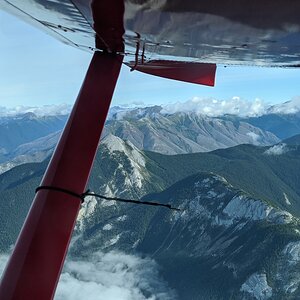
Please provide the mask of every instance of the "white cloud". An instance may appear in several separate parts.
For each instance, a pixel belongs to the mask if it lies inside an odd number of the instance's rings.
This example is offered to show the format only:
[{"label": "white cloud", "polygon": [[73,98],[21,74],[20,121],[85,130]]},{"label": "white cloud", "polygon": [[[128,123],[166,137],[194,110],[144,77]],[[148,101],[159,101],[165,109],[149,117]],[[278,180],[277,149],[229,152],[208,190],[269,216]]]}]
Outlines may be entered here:
[{"label": "white cloud", "polygon": [[[226,100],[221,100],[210,98],[195,97],[187,101],[183,102],[170,103],[166,105],[161,105],[163,108],[161,113],[170,114],[178,112],[192,112],[213,117],[219,117],[227,114],[236,115],[243,117],[250,117],[259,116],[271,113],[284,114],[292,114],[300,111],[300,97],[295,97],[291,100],[280,104],[271,105],[258,98],[253,101],[246,100],[236,96]],[[68,104],[61,104],[59,105],[46,105],[39,107],[19,106],[11,108],[0,106],[0,117],[7,116],[13,116],[30,112],[32,112],[39,116],[52,115],[61,115],[70,113],[72,106]],[[133,109],[153,106],[137,100],[126,105],[111,107],[108,117],[110,119],[116,112],[120,118],[129,111]]]},{"label": "white cloud", "polygon": [[[88,260],[75,260],[67,259],[55,294],[55,300],[117,300],[173,300],[177,299],[175,292],[169,288],[159,275],[158,265],[151,258],[144,258],[119,252],[114,251],[107,253],[98,252],[89,256]],[[8,255],[0,255],[0,276],[8,259]]]},{"label": "white cloud", "polygon": [[254,297],[252,298],[259,299],[268,299],[273,296],[272,295],[272,289],[268,284],[267,278],[266,274],[262,273],[263,274],[254,273],[247,279],[245,283],[241,286],[240,291],[248,293]]},{"label": "white cloud", "polygon": [[[300,97],[295,97],[291,100],[280,104],[272,105],[272,106],[257,97],[254,101],[246,100],[236,96],[226,100],[221,100],[210,98],[195,97],[187,101],[183,102],[171,103],[166,105],[162,105],[163,108],[161,112],[166,114],[170,114],[178,112],[192,112],[209,116],[214,117],[222,116],[226,114],[237,115],[243,117],[261,116],[262,115],[271,113],[286,114],[296,113],[300,111]],[[12,108],[8,108],[0,105],[0,117],[7,116],[13,116],[30,112],[32,112],[39,116],[52,115],[61,115],[70,113],[72,107],[68,104],[62,104],[58,105],[46,105],[39,107],[19,106]],[[109,118],[116,113],[122,118],[122,113],[125,114],[130,110],[140,107],[146,107],[145,103],[141,101],[137,101],[121,106],[117,106],[111,107],[109,114]],[[148,107],[152,105],[147,105]]]},{"label": "white cloud", "polygon": [[151,106],[153,105],[148,103],[147,103],[143,101],[134,101],[130,102],[127,104],[122,105],[125,107],[132,108],[140,107]]},{"label": "white cloud", "polygon": [[0,117],[13,116],[14,116],[31,112],[37,115],[37,116],[56,115],[62,115],[69,114],[71,110],[72,106],[69,104],[60,104],[58,105],[46,105],[37,107],[23,106],[17,106],[12,108],[8,108],[3,106],[0,106]]},{"label": "white cloud", "polygon": [[253,132],[248,132],[247,135],[252,138],[254,144],[259,143],[260,139],[261,141],[261,136]]},{"label": "white cloud", "polygon": [[289,101],[275,105],[271,105],[258,98],[253,101],[249,101],[241,98],[237,96],[230,99],[224,100],[219,100],[211,98],[205,98],[195,97],[185,102],[179,102],[163,106],[163,113],[171,114],[177,112],[192,112],[209,116],[214,117],[222,116],[226,114],[237,115],[243,117],[248,117],[259,116],[272,113],[281,114],[292,114],[300,112],[300,97],[294,97]]},{"label": "white cloud", "polygon": [[283,143],[284,144],[281,144],[275,145],[271,147],[264,152],[264,154],[271,155],[281,155],[287,152],[288,152],[289,149],[288,149],[287,145]]},{"label": "white cloud", "polygon": [[268,109],[268,113],[287,114],[292,114],[296,113],[300,111],[300,96],[292,98],[290,101],[284,102],[284,103],[272,106]]},{"label": "white cloud", "polygon": [[178,102],[174,104],[171,104],[164,106],[162,112],[164,113],[187,112],[193,112],[213,117],[221,116],[225,114],[229,114],[243,116],[258,116],[264,114],[266,110],[267,105],[263,101],[259,99],[255,99],[253,102],[242,99],[236,96],[228,100],[218,100],[210,98],[203,98],[195,97],[192,99],[182,103]]}]

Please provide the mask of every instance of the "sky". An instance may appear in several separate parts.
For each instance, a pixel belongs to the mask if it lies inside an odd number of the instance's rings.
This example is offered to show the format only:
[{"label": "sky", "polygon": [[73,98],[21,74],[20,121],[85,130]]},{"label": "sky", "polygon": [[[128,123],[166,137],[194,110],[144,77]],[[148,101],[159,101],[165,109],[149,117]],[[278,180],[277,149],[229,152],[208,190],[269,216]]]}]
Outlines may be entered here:
[{"label": "sky", "polygon": [[[45,33],[4,12],[0,11],[0,106],[10,107],[21,106],[36,106],[58,104],[72,104],[75,100],[92,56],[92,53],[82,51],[61,43]],[[300,95],[299,85],[300,79],[300,69],[294,69],[239,67],[230,67],[218,66],[216,80],[216,88],[208,87],[165,79],[140,73],[136,71],[130,72],[128,67],[123,66],[121,72],[113,98],[113,105],[136,105],[170,104],[177,102],[184,102],[194,98],[209,98],[224,100],[239,97],[247,101],[253,102],[259,99],[269,104],[281,103]]]}]

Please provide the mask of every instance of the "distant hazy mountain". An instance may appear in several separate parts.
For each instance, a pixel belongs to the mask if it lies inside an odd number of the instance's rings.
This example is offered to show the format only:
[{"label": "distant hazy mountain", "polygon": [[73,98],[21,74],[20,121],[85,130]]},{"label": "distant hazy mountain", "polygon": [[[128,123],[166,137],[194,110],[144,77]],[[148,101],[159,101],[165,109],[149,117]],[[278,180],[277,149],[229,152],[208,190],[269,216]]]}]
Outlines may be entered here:
[{"label": "distant hazy mountain", "polygon": [[61,131],[58,131],[45,136],[28,143],[22,144],[8,154],[6,154],[4,158],[7,161],[0,163],[0,174],[1,174],[11,169],[11,168],[21,164],[35,162],[41,162],[45,159],[52,154],[55,147],[61,134]]},{"label": "distant hazy mountain", "polygon": [[290,145],[300,145],[300,134],[299,134],[297,135],[296,135],[282,141],[284,143]]},{"label": "distant hazy mountain", "polygon": [[[229,147],[240,144],[268,145],[276,143],[280,140],[275,135],[236,119],[228,120],[206,117],[192,113],[177,113],[168,115],[161,113],[161,107],[156,106],[146,108],[128,109],[117,107],[112,108],[102,137],[111,134],[129,141],[139,149],[153,151],[165,154],[171,154],[203,152]],[[48,156],[54,148],[60,136],[60,131],[64,126],[67,116],[49,116],[39,117],[31,113],[25,115],[0,119],[0,127],[2,156],[0,152],[0,174],[14,166],[27,162],[40,162]]]},{"label": "distant hazy mountain", "polygon": [[[163,109],[159,106],[140,108],[134,108],[114,106],[109,111],[106,132],[129,140],[140,149],[148,150],[168,154],[186,153],[207,151],[234,146],[234,145],[248,143],[258,145],[267,145],[272,144],[300,133],[300,100],[296,98],[287,102],[269,107],[260,112],[260,116],[244,118],[238,115],[226,115],[227,109],[235,111],[241,105],[245,114],[249,109],[252,116],[257,109],[255,104],[245,103],[240,99],[232,99],[230,104],[225,101],[225,108],[222,112],[223,101],[204,100],[188,103],[169,105]],[[20,155],[24,155],[22,147],[15,152],[16,148],[24,144],[37,142],[41,148],[40,138],[44,137],[48,149],[52,140],[54,148],[55,142],[52,135],[48,136],[62,129],[67,119],[67,115],[42,115],[43,109],[53,113],[60,113],[58,108],[45,107],[35,109],[40,115],[29,112],[24,114],[5,116],[0,116],[0,163],[7,162]],[[212,113],[215,109],[218,117],[210,117],[203,115],[205,107]],[[62,105],[61,110],[66,111],[66,107]],[[203,112],[196,108],[199,106],[203,108]],[[30,144],[35,148],[35,144]]]},{"label": "distant hazy mountain", "polygon": [[279,138],[281,139],[285,139],[300,133],[300,113],[286,114],[275,114],[273,113],[264,115],[259,117],[255,117],[244,119],[243,121],[253,125],[264,130],[271,132]]},{"label": "distant hazy mountain", "polygon": [[45,136],[62,129],[66,121],[67,116],[50,116],[38,117],[32,113],[26,113],[28,114],[19,115],[11,117],[0,117],[0,163],[11,159],[10,154],[19,146],[25,143],[31,142],[41,137]]},{"label": "distant hazy mountain", "polygon": [[[161,201],[182,208],[181,212],[171,211],[167,209],[121,204],[111,201],[100,201],[92,197],[88,198],[80,211],[70,255],[88,258],[90,254],[97,250],[108,251],[114,249],[151,255],[159,264],[164,278],[183,300],[200,299],[298,299],[300,280],[298,275],[300,271],[300,228],[299,224],[300,208],[300,189],[298,179],[300,164],[300,147],[286,145],[283,152],[273,151],[275,146],[267,147],[259,147],[251,145],[243,145],[211,152],[171,156],[141,151],[132,144],[112,135],[107,135],[98,153],[89,183],[90,189],[101,194],[137,198],[143,196],[148,200]],[[34,192],[47,165],[46,161],[41,163],[24,164],[14,168],[0,176],[0,231],[0,249],[3,251],[13,244],[33,198]]]},{"label": "distant hazy mountain", "polygon": [[198,115],[194,113],[177,113],[168,115],[161,113],[162,108],[158,106],[149,108],[139,109],[117,113],[108,121],[105,130],[105,134],[110,133],[123,139],[129,141],[139,149],[152,151],[164,154],[178,154],[210,151],[221,148],[225,148],[241,144],[270,145],[278,142],[279,140],[275,135],[238,120],[230,121]]},{"label": "distant hazy mountain", "polygon": [[232,121],[240,121],[248,123],[263,130],[271,132],[276,135],[280,139],[284,139],[300,133],[300,97],[295,97],[289,101],[283,103],[279,103],[271,106],[258,99],[254,101],[248,101],[238,97],[233,97],[232,99],[220,100],[210,98],[204,99],[196,97],[183,103],[179,103],[167,105],[164,107],[163,111],[168,113],[185,112],[185,113],[192,112],[199,114],[206,115]]}]

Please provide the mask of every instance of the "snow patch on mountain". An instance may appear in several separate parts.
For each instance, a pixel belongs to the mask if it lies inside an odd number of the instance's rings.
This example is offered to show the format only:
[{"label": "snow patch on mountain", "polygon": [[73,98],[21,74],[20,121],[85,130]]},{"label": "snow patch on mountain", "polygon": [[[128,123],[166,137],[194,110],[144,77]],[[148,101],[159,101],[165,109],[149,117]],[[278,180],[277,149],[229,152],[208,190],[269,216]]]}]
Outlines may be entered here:
[{"label": "snow patch on mountain", "polygon": [[[213,187],[216,182],[221,182],[226,185],[231,186],[228,182],[223,176],[216,174],[211,173],[211,176],[206,178],[201,181],[199,181],[195,182],[195,187],[198,188],[205,187],[203,188],[208,188]],[[209,193],[212,191],[210,190],[207,192]]]},{"label": "snow patch on mountain", "polygon": [[260,300],[270,299],[272,296],[272,288],[268,285],[267,281],[267,277],[266,274],[262,273],[255,273],[251,275],[241,287],[240,291],[243,292],[247,293],[254,297],[255,299]]},{"label": "snow patch on mountain", "polygon": [[[277,263],[276,270],[277,271],[275,275],[276,281],[276,285],[286,294],[290,295],[297,291],[300,285],[299,269],[300,263],[300,241],[294,241],[288,243],[283,249]],[[296,297],[291,299],[296,299]]]},{"label": "snow patch on mountain", "polygon": [[8,162],[0,164],[0,175],[8,171],[18,165],[18,163],[10,161],[11,162]]},{"label": "snow patch on mountain", "polygon": [[87,196],[84,201],[78,214],[76,227],[81,231],[84,229],[86,219],[87,219],[92,216],[95,211],[97,205],[97,201],[95,197],[93,196]]},{"label": "snow patch on mountain", "polygon": [[114,227],[110,224],[105,224],[107,225],[104,225],[102,229],[106,231],[110,230]]},{"label": "snow patch on mountain", "polygon": [[100,204],[102,207],[107,207],[116,205],[116,201],[112,200],[102,200]]},{"label": "snow patch on mountain", "polygon": [[111,134],[110,134],[104,138],[103,141],[110,151],[113,152],[118,151],[123,152],[129,157],[131,157],[134,162],[144,167],[145,167],[145,161],[144,157],[138,149],[129,141],[124,142],[121,138],[118,137]]},{"label": "snow patch on mountain", "polygon": [[206,215],[208,219],[209,218],[211,217],[211,214],[209,210],[203,205],[201,205],[200,196],[197,196],[194,200],[189,202],[188,206],[188,210],[189,212],[186,216],[189,218],[193,218],[198,217],[202,215]]},{"label": "snow patch on mountain", "polygon": [[[279,209],[270,206],[261,200],[253,199],[241,193],[232,195],[232,186],[222,176],[212,175],[200,181],[198,181],[194,184],[196,196],[192,199],[188,199],[179,207],[183,210],[183,214],[173,214],[171,219],[177,221],[180,217],[184,220],[189,220],[193,218],[210,218],[213,225],[229,227],[234,225],[238,229],[243,228],[248,221],[253,222],[263,220],[276,224],[288,224],[292,222],[294,218],[289,212]],[[218,190],[222,185],[222,193],[218,195]],[[223,192],[225,188],[228,192]],[[231,197],[228,202],[228,197]]]},{"label": "snow patch on mountain", "polygon": [[104,247],[107,248],[112,246],[116,244],[119,240],[121,236],[121,232],[120,234],[118,234],[106,242],[105,243]]},{"label": "snow patch on mountain", "polygon": [[291,202],[290,202],[288,197],[286,193],[283,192],[284,199],[286,204],[289,205],[291,205]]},{"label": "snow patch on mountain", "polygon": [[277,224],[286,224],[292,222],[292,215],[285,211],[282,211],[269,206],[263,202],[259,200],[255,200],[243,195],[239,195],[232,198],[232,199],[223,210],[223,213],[229,217],[233,221],[242,219],[246,219],[254,221],[266,219],[267,220],[273,222]]},{"label": "snow patch on mountain", "polygon": [[272,209],[272,208],[267,206],[263,203],[261,201],[249,199],[242,195],[241,195],[234,197],[227,205],[222,212],[232,219],[239,219],[244,218],[254,220],[258,220],[265,219],[269,214]]},{"label": "snow patch on mountain", "polygon": [[286,245],[286,246],[283,251],[283,255],[284,254],[288,256],[288,262],[290,265],[294,265],[300,262],[300,241],[296,241],[298,242],[292,242]]},{"label": "snow patch on mountain", "polygon": [[118,137],[111,134],[110,134],[106,136],[102,141],[107,147],[110,151],[111,152],[119,151],[122,152],[127,152],[126,146],[123,140]]},{"label": "snow patch on mountain", "polygon": [[291,223],[294,219],[293,215],[288,212],[283,210],[277,209],[274,208],[268,216],[268,218],[267,220],[275,223],[276,224],[287,224]]},{"label": "snow patch on mountain", "polygon": [[117,221],[122,222],[126,220],[127,219],[127,215],[123,215],[119,217],[118,216]]},{"label": "snow patch on mountain", "polygon": [[[145,171],[146,162],[144,157],[140,150],[139,150],[130,142],[125,142],[121,139],[109,133],[103,140],[103,142],[107,147],[110,153],[114,154],[118,152],[124,153],[126,157],[129,161],[132,169],[126,168],[120,163],[117,168],[122,172],[125,178],[124,180],[125,186],[135,186],[140,189],[141,189],[143,185],[143,181],[146,175]],[[120,194],[126,191],[116,191]],[[129,169],[129,173],[127,173]]]},{"label": "snow patch on mountain", "polygon": [[[104,193],[106,197],[114,197],[114,193],[111,187],[110,188],[111,184],[113,187],[113,184],[111,183],[107,183],[105,187]],[[112,201],[102,200],[101,203],[102,206],[109,206],[114,204],[114,201]]]},{"label": "snow patch on mountain", "polygon": [[229,189],[233,187],[221,176],[215,175],[204,179],[195,183],[195,187],[198,190],[197,195],[194,200],[190,201],[188,205],[192,211],[192,215],[204,213],[210,214],[207,210],[208,199],[219,205],[217,206],[218,213],[214,218],[215,224],[220,225],[230,226],[244,219],[252,221],[267,220],[276,224],[285,224],[289,223],[293,220],[293,216],[286,211],[273,208],[262,201],[253,199],[243,194],[239,194],[232,197],[226,205],[221,201],[226,195],[226,193],[222,192],[222,197],[220,197],[214,187],[216,185],[221,183],[227,187],[229,194]]}]

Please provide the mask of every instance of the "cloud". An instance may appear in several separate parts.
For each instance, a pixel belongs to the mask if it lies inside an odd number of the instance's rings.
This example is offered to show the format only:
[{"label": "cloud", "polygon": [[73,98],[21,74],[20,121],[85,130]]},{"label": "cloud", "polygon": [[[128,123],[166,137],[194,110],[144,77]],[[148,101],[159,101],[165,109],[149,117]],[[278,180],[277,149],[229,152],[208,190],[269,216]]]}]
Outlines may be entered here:
[{"label": "cloud", "polygon": [[222,116],[227,114],[236,115],[243,117],[250,117],[259,116],[272,113],[279,114],[292,114],[300,112],[300,97],[295,97],[288,101],[275,105],[271,105],[258,98],[253,101],[249,101],[241,98],[237,96],[230,99],[224,100],[219,100],[211,98],[205,98],[195,97],[185,102],[178,102],[173,104],[169,104],[164,106],[162,112],[165,113],[170,114],[178,112],[192,112],[209,116],[213,117],[217,117]]},{"label": "cloud", "polygon": [[171,104],[164,106],[162,112],[164,113],[187,112],[193,112],[213,117],[221,116],[227,114],[237,115],[245,117],[246,116],[258,116],[264,114],[266,110],[267,106],[262,100],[256,99],[252,102],[242,99],[236,96],[228,100],[219,100],[211,98],[203,98],[195,97],[192,99],[182,103],[178,102],[174,104]]},{"label": "cloud", "polygon": [[272,106],[268,109],[268,113],[285,114],[292,114],[296,113],[300,111],[300,97],[295,97],[290,100],[291,101],[284,102],[284,103]]},{"label": "cloud", "polygon": [[160,277],[157,264],[151,259],[126,254],[119,252],[113,251],[108,253],[97,252],[90,256],[88,261],[83,260],[71,261],[67,261],[56,292],[55,300],[78,300],[84,299],[111,300],[151,300],[160,299],[164,300],[176,298],[175,293],[169,289]]},{"label": "cloud", "polygon": [[264,154],[269,155],[281,155],[287,152],[288,152],[289,149],[288,149],[287,145],[283,143],[284,144],[281,144],[275,145],[271,147],[264,152]]},{"label": "cloud", "polygon": [[37,107],[25,106],[17,106],[12,108],[8,108],[3,106],[0,106],[0,117],[14,116],[18,115],[32,112],[38,116],[55,115],[62,115],[69,114],[71,110],[72,106],[69,104],[61,104],[57,105],[46,105]]},{"label": "cloud", "polygon": [[[170,103],[166,105],[161,105],[162,108],[161,113],[166,114],[171,114],[179,112],[192,112],[212,117],[219,117],[227,114],[240,116],[241,117],[250,117],[259,116],[272,113],[283,114],[292,114],[300,111],[300,97],[295,97],[291,100],[280,104],[271,105],[258,98],[253,101],[246,100],[236,96],[226,100],[221,100],[210,98],[195,97],[187,101],[183,102]],[[0,117],[9,116],[13,116],[26,113],[31,112],[39,116],[52,115],[58,115],[69,114],[72,107],[68,104],[62,104],[58,105],[45,105],[40,107],[20,106],[9,108],[0,105]],[[125,105],[113,106],[110,109],[108,119],[111,119],[113,115],[117,113],[120,117],[130,111],[137,108],[150,107],[155,105],[146,104],[142,101],[134,101]]]},{"label": "cloud", "polygon": [[[87,260],[81,259],[75,260],[67,259],[55,294],[55,300],[117,300],[173,300],[177,299],[175,292],[169,288],[159,275],[159,269],[155,261],[149,258],[142,258],[136,255],[129,255],[121,252],[114,251],[106,253],[98,252],[91,255]],[[8,258],[8,255],[0,255],[0,275]]]},{"label": "cloud", "polygon": [[246,134],[250,137],[251,137],[252,140],[254,144],[259,143],[261,139],[261,136],[253,132],[249,132]]},{"label": "cloud", "polygon": [[140,107],[151,106],[151,103],[149,106],[149,103],[145,103],[144,101],[133,101],[129,103],[123,105],[124,107],[133,108]]}]

